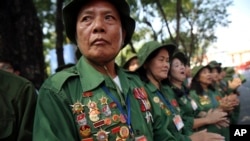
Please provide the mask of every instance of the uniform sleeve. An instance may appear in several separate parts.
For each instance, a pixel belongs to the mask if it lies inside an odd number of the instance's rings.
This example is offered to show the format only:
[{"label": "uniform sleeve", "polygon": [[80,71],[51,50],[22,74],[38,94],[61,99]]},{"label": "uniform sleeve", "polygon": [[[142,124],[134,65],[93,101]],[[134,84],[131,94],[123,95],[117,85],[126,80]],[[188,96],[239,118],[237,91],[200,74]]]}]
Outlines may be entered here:
[{"label": "uniform sleeve", "polygon": [[39,91],[38,101],[37,104],[35,116],[33,141],[63,141],[61,140],[69,141],[73,141],[80,140],[79,137],[77,129],[76,129],[74,117],[71,110],[69,102],[66,101],[66,95],[63,94],[63,92],[56,93],[51,89],[49,87],[43,86]]},{"label": "uniform sleeve", "polygon": [[36,105],[37,95],[35,92],[35,89],[32,84],[33,83],[27,82],[18,90],[19,95],[17,95],[16,99],[17,113],[18,127],[17,125],[18,130],[17,137],[17,141],[31,141],[32,139],[32,133],[34,118],[35,109]]}]

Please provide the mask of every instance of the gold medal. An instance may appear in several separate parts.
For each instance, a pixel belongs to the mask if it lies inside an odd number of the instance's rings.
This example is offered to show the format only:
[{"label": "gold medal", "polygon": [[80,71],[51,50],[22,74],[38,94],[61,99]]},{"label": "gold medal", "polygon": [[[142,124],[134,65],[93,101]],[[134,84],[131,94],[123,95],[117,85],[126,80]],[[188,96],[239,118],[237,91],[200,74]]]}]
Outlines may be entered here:
[{"label": "gold medal", "polygon": [[101,103],[101,105],[103,105],[107,104],[108,98],[102,96],[102,97],[103,98],[99,99]]},{"label": "gold medal", "polygon": [[153,100],[155,103],[159,103],[160,101],[159,97],[155,96],[153,99]]},{"label": "gold medal", "polygon": [[122,126],[120,129],[119,133],[121,138],[126,139],[129,135],[129,130],[127,126]]},{"label": "gold medal", "polygon": [[171,114],[170,110],[166,108],[165,110],[167,115],[171,115]]},{"label": "gold medal", "polygon": [[108,136],[109,132],[107,132],[101,129],[101,130],[97,132],[98,133],[94,135],[97,136],[97,140],[100,141],[108,141]]},{"label": "gold medal", "polygon": [[72,110],[74,114],[78,114],[82,113],[82,112],[84,109],[84,105],[78,101],[72,105],[70,105],[72,108]]},{"label": "gold medal", "polygon": [[90,126],[86,125],[82,126],[80,128],[80,135],[85,138],[90,136],[91,134],[91,130]]}]

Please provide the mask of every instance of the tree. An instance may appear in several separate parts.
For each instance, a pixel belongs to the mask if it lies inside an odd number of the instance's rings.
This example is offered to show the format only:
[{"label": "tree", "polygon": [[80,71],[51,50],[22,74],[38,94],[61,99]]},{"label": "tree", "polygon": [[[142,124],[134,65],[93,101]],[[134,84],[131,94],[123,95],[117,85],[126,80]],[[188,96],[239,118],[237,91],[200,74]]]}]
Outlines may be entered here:
[{"label": "tree", "polygon": [[2,58],[7,58],[11,59],[11,61],[20,66],[21,77],[22,76],[32,81],[38,89],[46,77],[44,60],[42,40],[43,36],[39,20],[36,14],[36,10],[32,1],[33,0],[24,0],[26,1],[18,0],[1,0],[0,11],[0,53]]},{"label": "tree", "polygon": [[[226,26],[231,22],[227,19],[229,15],[226,9],[232,4],[232,0],[216,1],[218,0],[178,0],[174,1],[168,0],[139,0],[136,2],[129,0],[131,7],[132,13],[136,13],[134,17],[135,17],[138,22],[137,31],[133,39],[136,43],[136,41],[145,40],[145,37],[149,37],[149,39],[157,40],[164,43],[169,42],[175,43],[181,51],[183,51],[187,55],[189,59],[193,57],[198,57],[200,62],[202,62],[202,59],[207,49],[212,43],[216,41],[216,37],[214,31],[219,26]],[[146,35],[144,31],[150,31]]]}]

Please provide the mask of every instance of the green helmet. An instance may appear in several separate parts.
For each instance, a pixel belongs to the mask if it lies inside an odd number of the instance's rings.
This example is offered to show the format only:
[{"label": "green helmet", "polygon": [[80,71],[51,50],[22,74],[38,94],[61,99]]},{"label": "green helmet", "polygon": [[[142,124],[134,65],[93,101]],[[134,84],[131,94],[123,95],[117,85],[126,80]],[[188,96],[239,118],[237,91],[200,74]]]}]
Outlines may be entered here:
[{"label": "green helmet", "polygon": [[221,63],[216,62],[218,61],[212,60],[214,61],[211,61],[207,64],[212,68],[221,67]]},{"label": "green helmet", "polygon": [[196,66],[192,68],[191,72],[192,78],[195,78],[200,71],[205,68],[207,68],[211,70],[211,67],[208,65],[205,66],[201,65],[200,66]]},{"label": "green helmet", "polygon": [[150,42],[146,42],[139,50],[137,54],[139,63],[139,67],[137,68],[139,68],[144,64],[146,60],[149,56],[151,53],[160,48],[166,48],[168,50],[170,58],[171,58],[171,57],[173,54],[176,48],[176,45],[172,44],[167,44],[163,45],[156,41],[148,41]]},{"label": "green helmet", "polygon": [[[78,14],[81,8],[82,7],[91,1],[92,0],[73,0],[63,8],[63,16],[65,27],[66,33],[69,39],[74,43],[76,43],[76,37],[75,39],[76,31],[76,22]],[[119,13],[122,25],[126,32],[126,36],[124,42],[123,47],[127,45],[130,41],[134,32],[135,26],[135,20],[130,17],[130,9],[128,3],[124,0],[105,0],[107,1],[114,5]]]}]

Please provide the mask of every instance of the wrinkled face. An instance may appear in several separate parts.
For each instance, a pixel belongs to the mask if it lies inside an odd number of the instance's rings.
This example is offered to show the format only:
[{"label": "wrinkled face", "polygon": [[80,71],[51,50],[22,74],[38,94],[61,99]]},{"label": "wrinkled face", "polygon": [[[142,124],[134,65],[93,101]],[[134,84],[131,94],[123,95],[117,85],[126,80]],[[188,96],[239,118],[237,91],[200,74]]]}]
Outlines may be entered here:
[{"label": "wrinkled face", "polygon": [[213,68],[211,73],[212,77],[212,80],[216,82],[219,80],[219,74],[216,68]]},{"label": "wrinkled face", "polygon": [[177,81],[184,82],[184,81],[186,78],[186,73],[185,66],[178,58],[174,58],[171,64],[170,69],[171,79],[173,79]]},{"label": "wrinkled face", "polygon": [[152,76],[156,79],[160,81],[167,78],[170,65],[169,64],[169,55],[168,51],[164,48],[160,49],[159,53],[147,63],[145,64],[145,68],[147,71],[147,75],[151,75]]},{"label": "wrinkled face", "polygon": [[199,73],[198,80],[199,82],[206,85],[210,85],[212,83],[212,79],[211,72],[208,68],[203,68]]},{"label": "wrinkled face", "polygon": [[107,1],[95,0],[96,1],[91,1],[86,5],[83,6],[79,13],[77,18],[76,29],[76,36],[77,44],[82,54],[90,61],[95,63],[100,64],[106,63],[112,61],[118,53],[122,45],[125,38],[125,32],[123,31],[121,22],[119,14],[115,7]]}]

